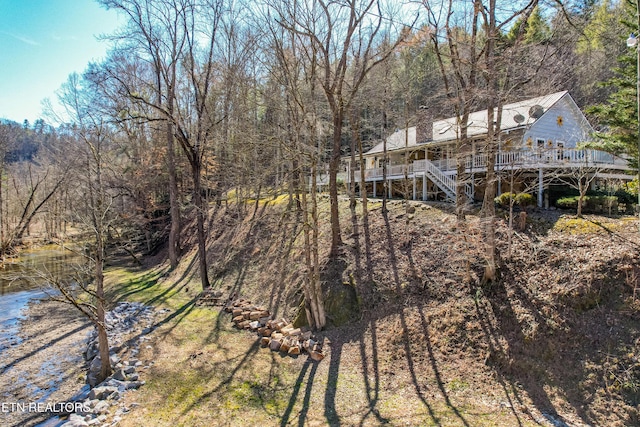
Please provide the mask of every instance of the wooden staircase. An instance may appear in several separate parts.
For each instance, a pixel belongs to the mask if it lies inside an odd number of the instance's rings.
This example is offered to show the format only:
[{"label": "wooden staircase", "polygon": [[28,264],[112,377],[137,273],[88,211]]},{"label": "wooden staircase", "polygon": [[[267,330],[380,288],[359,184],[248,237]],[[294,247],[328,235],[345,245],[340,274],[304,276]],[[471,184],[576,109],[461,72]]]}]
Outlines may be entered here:
[{"label": "wooden staircase", "polygon": [[[425,165],[425,174],[440,190],[444,192],[449,200],[455,202],[456,198],[457,175],[447,175],[433,163],[426,159],[420,161]],[[473,201],[473,188],[468,184],[464,184],[465,188],[465,193],[469,201]]]}]

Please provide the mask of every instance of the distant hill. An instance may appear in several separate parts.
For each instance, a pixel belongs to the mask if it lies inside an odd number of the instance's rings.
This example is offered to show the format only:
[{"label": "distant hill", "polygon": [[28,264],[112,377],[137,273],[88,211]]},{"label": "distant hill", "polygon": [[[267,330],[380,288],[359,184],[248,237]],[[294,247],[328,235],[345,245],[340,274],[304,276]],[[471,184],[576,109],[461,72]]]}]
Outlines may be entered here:
[{"label": "distant hill", "polygon": [[5,119],[0,119],[0,148],[4,153],[6,163],[13,163],[23,161],[33,161],[42,146],[50,143],[52,139],[56,139],[57,135],[54,128],[41,119],[37,120],[31,126],[27,120],[22,124]]}]

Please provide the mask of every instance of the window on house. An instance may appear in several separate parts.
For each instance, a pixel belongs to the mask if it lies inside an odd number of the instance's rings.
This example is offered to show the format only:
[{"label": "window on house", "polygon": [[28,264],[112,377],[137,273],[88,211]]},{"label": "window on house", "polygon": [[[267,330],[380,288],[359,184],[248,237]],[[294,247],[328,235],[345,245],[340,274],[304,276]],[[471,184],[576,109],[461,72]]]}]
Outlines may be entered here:
[{"label": "window on house", "polygon": [[564,157],[564,142],[560,141],[558,141],[556,145],[557,145],[557,158],[558,160],[562,160]]},{"label": "window on house", "polygon": [[543,157],[543,153],[545,148],[545,139],[537,138],[536,141],[536,145],[538,153],[538,157],[541,159]]}]

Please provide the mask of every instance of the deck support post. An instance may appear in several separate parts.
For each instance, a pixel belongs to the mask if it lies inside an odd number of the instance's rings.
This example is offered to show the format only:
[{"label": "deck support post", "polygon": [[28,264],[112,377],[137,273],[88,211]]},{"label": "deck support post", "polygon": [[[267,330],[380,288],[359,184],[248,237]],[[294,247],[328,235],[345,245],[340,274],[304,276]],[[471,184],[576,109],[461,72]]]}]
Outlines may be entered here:
[{"label": "deck support post", "polygon": [[376,198],[377,197],[376,184],[377,181],[374,178],[373,183],[373,198]]},{"label": "deck support post", "polygon": [[412,198],[415,202],[417,195],[417,186],[416,177],[414,173],[413,180],[413,198]]},{"label": "deck support post", "polygon": [[422,177],[422,186],[423,190],[422,195],[422,199],[423,201],[427,201],[427,182],[426,173],[424,173]]},{"label": "deck support post", "polygon": [[544,192],[543,183],[543,169],[539,167],[538,178],[538,189],[537,206],[540,208],[544,207],[543,206],[543,190]]}]

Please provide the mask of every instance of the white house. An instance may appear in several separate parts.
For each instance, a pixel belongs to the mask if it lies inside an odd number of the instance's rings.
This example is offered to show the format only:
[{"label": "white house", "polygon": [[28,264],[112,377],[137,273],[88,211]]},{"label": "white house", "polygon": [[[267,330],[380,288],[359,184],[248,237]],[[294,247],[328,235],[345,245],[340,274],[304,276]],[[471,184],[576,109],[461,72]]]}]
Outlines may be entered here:
[{"label": "white house", "polygon": [[[593,129],[568,92],[564,91],[503,106],[499,147],[495,160],[495,168],[498,175],[497,192],[509,191],[505,181],[511,174],[517,176],[514,192],[525,188],[536,188],[539,206],[543,205],[545,188],[558,183],[558,178],[573,176],[578,168],[603,179],[632,180],[626,160],[599,150],[580,148],[581,144],[590,141]],[[427,200],[432,199],[455,200],[455,189],[458,182],[456,167],[457,143],[460,129],[457,117],[434,121],[424,120],[416,126],[396,131],[386,139],[386,172],[383,168],[385,160],[385,142],[381,142],[363,155],[365,162],[365,185],[360,186],[361,172],[354,169],[354,178],[357,186],[365,189],[376,198],[386,188],[390,196],[408,192],[408,198]],[[481,200],[485,187],[486,161],[487,110],[471,113],[468,123],[468,134],[470,149],[464,159],[466,167],[464,181],[466,194],[472,199]],[[350,182],[350,165],[348,161],[340,177],[346,183]]]}]

